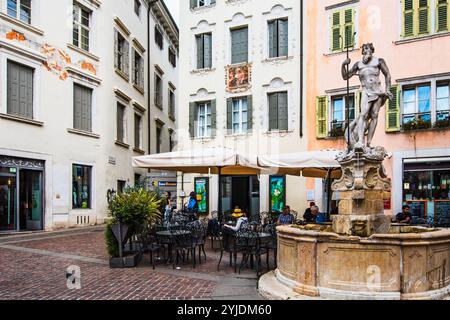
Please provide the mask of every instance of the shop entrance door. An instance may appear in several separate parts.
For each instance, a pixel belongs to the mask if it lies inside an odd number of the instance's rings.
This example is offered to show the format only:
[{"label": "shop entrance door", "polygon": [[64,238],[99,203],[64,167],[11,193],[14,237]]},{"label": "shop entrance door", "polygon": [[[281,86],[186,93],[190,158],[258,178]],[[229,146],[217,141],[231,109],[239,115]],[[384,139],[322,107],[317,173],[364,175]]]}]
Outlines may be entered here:
[{"label": "shop entrance door", "polygon": [[260,204],[260,184],[257,176],[221,176],[222,189],[221,187],[222,192],[221,196],[222,202],[222,210],[226,213],[232,213],[237,206],[243,211],[249,214],[249,218],[254,217],[259,215]]},{"label": "shop entrance door", "polygon": [[42,172],[33,170],[21,169],[19,173],[19,177],[20,183],[19,182],[20,196],[20,231],[28,231],[43,230],[43,197]]},{"label": "shop entrance door", "polygon": [[0,167],[0,231],[15,231],[17,228],[17,198],[16,177],[16,173],[14,169],[8,168],[4,168]]}]

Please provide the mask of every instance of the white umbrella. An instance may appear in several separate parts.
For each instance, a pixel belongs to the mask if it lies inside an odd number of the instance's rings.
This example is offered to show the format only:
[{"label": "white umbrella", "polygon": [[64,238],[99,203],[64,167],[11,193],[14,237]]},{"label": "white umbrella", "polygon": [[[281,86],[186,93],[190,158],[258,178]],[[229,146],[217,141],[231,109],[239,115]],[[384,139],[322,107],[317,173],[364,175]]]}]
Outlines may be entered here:
[{"label": "white umbrella", "polygon": [[333,178],[339,178],[341,175],[340,165],[337,160],[337,157],[340,151],[312,151],[308,152],[303,152],[284,154],[258,156],[258,164],[260,167],[267,168],[281,172],[288,170],[296,170],[305,177],[322,178],[326,178],[330,176]]}]

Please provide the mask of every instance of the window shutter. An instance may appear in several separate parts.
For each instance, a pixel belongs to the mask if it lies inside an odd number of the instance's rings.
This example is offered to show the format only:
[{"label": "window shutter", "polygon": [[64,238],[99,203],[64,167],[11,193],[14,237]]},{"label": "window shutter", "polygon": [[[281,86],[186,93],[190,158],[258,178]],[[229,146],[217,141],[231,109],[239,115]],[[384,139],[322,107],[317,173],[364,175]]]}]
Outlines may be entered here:
[{"label": "window shutter", "polygon": [[117,104],[117,140],[123,142],[124,140],[124,132],[123,123],[124,119],[123,108],[120,104]]},{"label": "window shutter", "polygon": [[114,67],[117,69],[119,69],[119,49],[118,47],[119,43],[118,36],[118,32],[115,28],[114,30]]},{"label": "window shutter", "polygon": [[412,0],[402,0],[404,1],[403,12],[403,36],[406,37],[414,36],[414,1]]},{"label": "window shutter", "polygon": [[140,120],[141,120],[139,115],[135,114],[134,119],[134,135],[135,141],[134,139],[135,144],[135,148],[139,148],[138,149],[141,147],[140,142]]},{"label": "window shutter", "polygon": [[17,115],[31,119],[33,118],[33,74],[34,70],[28,67],[18,64],[12,62],[8,62],[7,69],[7,113]]},{"label": "window shutter", "polygon": [[250,94],[250,96],[247,96],[247,126],[248,132],[250,132],[251,133],[253,129],[253,98]]},{"label": "window shutter", "polygon": [[8,62],[7,73],[7,114],[13,114],[18,115],[20,114],[19,83],[19,67],[16,63]]},{"label": "window shutter", "polygon": [[429,0],[419,0],[418,21],[418,25],[419,31],[418,29],[418,34],[422,35],[423,34],[428,34],[430,29],[429,26],[429,11],[430,13],[429,6]]},{"label": "window shutter", "polygon": [[189,104],[189,130],[191,138],[194,138],[195,136],[196,123],[197,119],[196,121],[197,104],[194,102]]},{"label": "window shutter", "polygon": [[82,117],[81,113],[82,111],[82,94],[81,89],[78,85],[74,85],[74,121],[73,123],[74,129],[82,129],[81,119]]},{"label": "window shutter", "polygon": [[204,67],[204,48],[203,41],[204,35],[198,35],[196,36],[197,48],[197,69],[203,69]]},{"label": "window shutter", "polygon": [[448,31],[448,19],[449,9],[448,0],[438,0],[437,11],[437,32]]},{"label": "window shutter", "polygon": [[269,94],[269,129],[270,131],[274,130],[278,130],[278,97],[277,93],[271,93],[273,94]]},{"label": "window shutter", "polygon": [[233,64],[240,63],[248,61],[248,27],[231,31],[231,43],[232,49],[231,47],[232,56],[231,63]]},{"label": "window shutter", "polygon": [[386,107],[386,132],[393,132],[400,131],[401,126],[400,121],[400,89],[398,85],[390,87],[390,92],[393,94],[394,98],[393,100],[389,100]]},{"label": "window shutter", "polygon": [[92,90],[88,88],[80,87],[81,89],[81,129],[85,131],[90,132],[92,131],[92,114],[91,116],[92,110]]},{"label": "window shutter", "polygon": [[132,83],[134,84],[138,84],[136,76],[136,55],[135,50],[132,46],[131,51],[131,75]]},{"label": "window shutter", "polygon": [[130,52],[129,52],[130,50],[128,41],[124,40],[124,45],[123,60],[124,70],[123,70],[126,75],[129,76],[130,70],[129,71],[129,66],[130,60],[129,62],[130,57],[129,56]]},{"label": "window shutter", "polygon": [[227,130],[228,134],[232,134],[233,132],[233,100],[232,98],[228,98],[227,101]]},{"label": "window shutter", "polygon": [[203,68],[211,68],[212,66],[212,35],[210,34],[205,34],[204,37],[204,64]]},{"label": "window shutter", "polygon": [[344,20],[345,24],[344,29],[344,38],[345,48],[354,46],[354,36],[353,38],[354,32],[354,10],[352,9],[346,9],[344,13]]},{"label": "window shutter", "polygon": [[327,96],[319,96],[321,97],[317,97],[316,106],[316,124],[317,132],[316,134],[318,139],[323,139],[328,137],[328,100]]},{"label": "window shutter", "polygon": [[269,22],[269,57],[271,58],[276,57],[278,56],[277,49],[277,40],[276,42],[277,36],[277,22],[276,20],[274,21]]},{"label": "window shutter", "polygon": [[284,19],[280,20],[278,20],[278,24],[279,28],[278,29],[279,33],[278,42],[279,40],[278,47],[278,56],[282,57],[283,56],[288,56],[288,20]]},{"label": "window shutter", "polygon": [[33,119],[33,75],[34,71],[30,68],[24,67],[23,69],[25,74],[26,82],[26,115],[29,119]]},{"label": "window shutter", "polygon": [[143,89],[144,89],[145,86],[144,81],[144,76],[145,72],[144,70],[145,64],[144,59],[145,58],[141,57],[140,62],[138,68],[139,66],[139,87]]},{"label": "window shutter", "polygon": [[215,137],[216,136],[217,122],[217,113],[216,100],[212,100],[211,103],[211,137]]},{"label": "window shutter", "polygon": [[341,50],[341,38],[340,40],[341,32],[341,13],[342,12],[338,11],[333,13],[331,18],[332,20],[332,24],[331,22],[332,27],[331,34],[331,51],[337,51]]},{"label": "window shutter", "polygon": [[287,92],[280,92],[282,93],[278,93],[278,129],[287,131],[288,129],[288,97]]},{"label": "window shutter", "polygon": [[190,0],[190,8],[193,9],[197,7],[197,0]]}]

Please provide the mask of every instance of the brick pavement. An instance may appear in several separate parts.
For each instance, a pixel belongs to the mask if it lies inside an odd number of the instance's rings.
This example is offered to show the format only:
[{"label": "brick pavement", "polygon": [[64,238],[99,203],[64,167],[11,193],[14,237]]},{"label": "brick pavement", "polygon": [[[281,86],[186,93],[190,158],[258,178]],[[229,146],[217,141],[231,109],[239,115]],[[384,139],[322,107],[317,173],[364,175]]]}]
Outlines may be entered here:
[{"label": "brick pavement", "polygon": [[[2,239],[0,243],[0,300],[19,299],[33,299],[46,300],[50,299],[109,300],[155,300],[224,299],[260,299],[256,289],[255,272],[245,269],[242,274],[234,274],[233,269],[228,266],[228,255],[224,257],[220,271],[216,271],[220,252],[207,250],[207,261],[193,269],[190,262],[180,263],[178,270],[173,270],[171,265],[158,264],[156,271],[152,270],[147,256],[144,257],[138,268],[130,269],[109,269],[102,228],[82,231],[77,234],[72,231],[66,235],[62,234],[42,234],[38,236]],[[81,290],[69,290],[66,285],[65,271],[69,265],[78,265],[81,269]]]}]

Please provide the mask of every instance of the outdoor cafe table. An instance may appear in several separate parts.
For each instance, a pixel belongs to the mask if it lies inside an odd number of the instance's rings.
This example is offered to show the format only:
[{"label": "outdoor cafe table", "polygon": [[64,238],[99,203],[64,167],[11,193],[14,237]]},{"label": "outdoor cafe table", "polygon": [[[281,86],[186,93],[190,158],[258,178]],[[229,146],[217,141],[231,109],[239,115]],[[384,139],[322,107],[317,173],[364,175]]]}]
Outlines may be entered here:
[{"label": "outdoor cafe table", "polygon": [[[252,238],[256,238],[256,249],[259,250],[261,246],[261,240],[269,238],[273,236],[269,233],[263,232],[247,231],[243,231],[245,232],[236,233],[233,235],[237,238],[238,234],[241,238],[247,239],[247,241]],[[253,270],[253,255],[251,255],[250,258],[250,266]],[[255,235],[256,232],[256,237]]]},{"label": "outdoor cafe table", "polygon": [[167,238],[170,240],[167,242],[169,255],[167,261],[166,259],[166,263],[170,259],[171,259],[172,248],[174,240],[176,237],[185,236],[191,234],[191,232],[187,230],[161,230],[163,231],[158,231],[157,230],[156,235],[162,237]]}]

